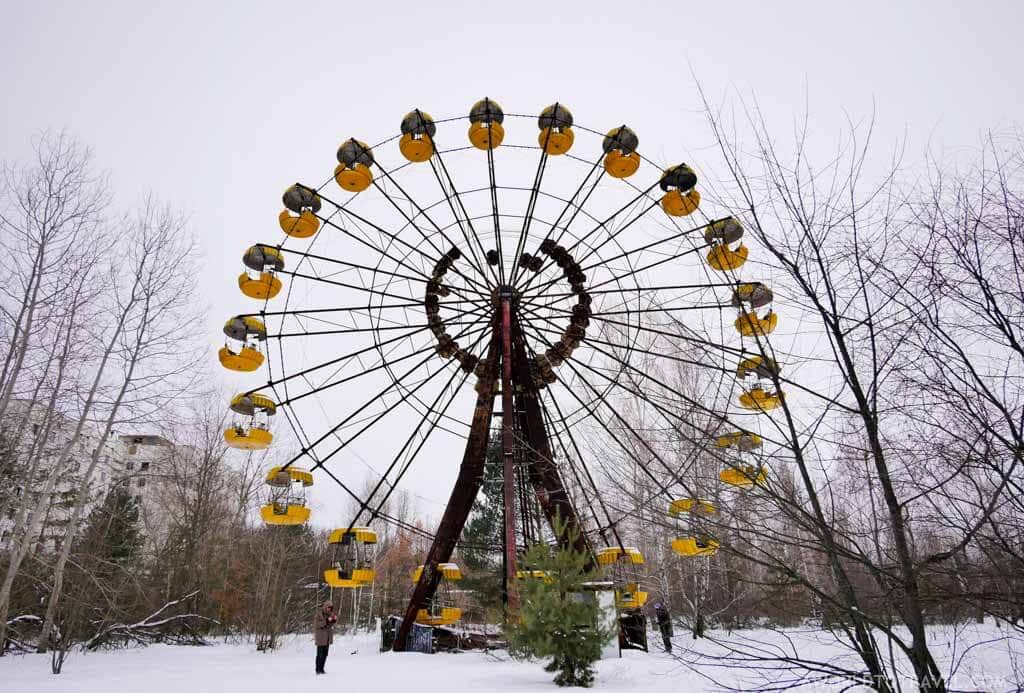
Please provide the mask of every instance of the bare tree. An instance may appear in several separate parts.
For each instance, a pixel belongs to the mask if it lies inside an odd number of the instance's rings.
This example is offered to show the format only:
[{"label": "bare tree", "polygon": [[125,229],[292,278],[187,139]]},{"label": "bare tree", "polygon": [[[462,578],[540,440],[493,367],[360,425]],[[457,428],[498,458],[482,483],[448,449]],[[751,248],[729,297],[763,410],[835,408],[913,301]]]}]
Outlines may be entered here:
[{"label": "bare tree", "polygon": [[[110,326],[104,333],[104,351],[87,399],[86,412],[102,397],[103,416],[99,438],[106,441],[118,421],[152,420],[168,400],[184,394],[196,379],[198,356],[187,327],[198,320],[198,310],[193,292],[196,249],[180,218],[149,200],[137,218],[126,222],[125,246],[121,254],[112,253],[109,271],[113,288],[109,312]],[[102,450],[98,445],[92,452],[78,487],[64,538],[54,564],[53,583],[44,623],[44,639],[61,597],[64,573],[73,542],[86,508],[92,476],[101,458]],[[83,425],[89,413],[84,413],[79,426]]]},{"label": "bare tree", "polygon": [[[765,437],[776,445],[771,456],[792,466],[794,487],[765,483],[758,492],[773,512],[753,515],[723,548],[766,571],[765,577],[797,587],[817,599],[825,621],[854,650],[864,671],[787,657],[777,661],[781,670],[825,671],[887,691],[898,688],[903,660],[909,664],[918,686],[943,692],[946,678],[930,646],[927,631],[936,564],[952,561],[1005,503],[1006,492],[1019,468],[1020,448],[1020,360],[1013,344],[1019,334],[1019,268],[1000,274],[985,273],[989,257],[998,253],[1000,271],[1021,263],[1014,249],[1014,224],[1001,223],[990,235],[978,234],[976,224],[960,224],[956,233],[934,211],[951,209],[938,195],[931,205],[914,204],[917,191],[897,183],[899,155],[873,168],[872,125],[852,126],[834,155],[819,163],[810,154],[805,121],[789,149],[772,137],[758,109],[745,110],[745,128],[726,122],[709,105],[707,114],[727,172],[722,183],[712,179],[710,196],[739,218],[770,266],[782,271],[774,287],[806,334],[822,340],[825,349],[792,353],[776,349],[776,341],[755,336],[752,352],[782,364],[813,358],[815,388],[776,369],[770,377],[774,390],[785,393],[779,415],[768,420]],[[977,443],[987,438],[999,442],[1003,455],[978,454]],[[956,533],[943,526],[953,500],[961,521]],[[994,217],[1006,219],[1008,193],[1005,185]],[[943,449],[952,454],[940,465]]]},{"label": "bare tree", "polygon": [[60,314],[62,301],[67,291],[66,283],[68,268],[77,266],[102,221],[108,201],[105,181],[92,172],[90,152],[62,133],[44,133],[34,145],[35,161],[27,165],[5,164],[0,189],[0,246],[9,262],[10,280],[0,290],[0,320],[7,325],[2,332],[3,362],[0,372],[0,422],[4,419],[11,401],[17,392],[27,365],[31,365],[31,356],[43,337],[46,324],[54,312]]},{"label": "bare tree", "polygon": [[[10,325],[0,386],[0,424],[12,450],[11,460],[19,462],[15,491],[2,494],[0,506],[14,515],[7,563],[0,589],[0,644],[4,639],[12,586],[24,560],[38,536],[57,482],[76,449],[74,440],[58,453],[51,449],[51,435],[61,430],[69,408],[68,401],[77,376],[91,355],[81,336],[93,315],[96,292],[92,243],[100,243],[102,215],[106,205],[105,183],[91,172],[89,154],[63,134],[45,135],[36,143],[36,161],[26,166],[7,165],[4,175],[0,242],[12,262],[17,293],[2,289],[2,317]],[[29,395],[21,412],[13,412],[10,405],[22,387]]]}]

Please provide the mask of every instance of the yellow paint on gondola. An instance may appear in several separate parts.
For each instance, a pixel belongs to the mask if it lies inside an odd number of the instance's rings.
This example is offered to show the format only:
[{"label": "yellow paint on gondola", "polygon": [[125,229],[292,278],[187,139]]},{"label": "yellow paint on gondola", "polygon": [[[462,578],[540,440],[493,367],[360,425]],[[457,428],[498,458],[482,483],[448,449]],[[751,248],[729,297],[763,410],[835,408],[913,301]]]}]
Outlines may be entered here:
[{"label": "yellow paint on gondola", "polygon": [[641,608],[646,604],[648,597],[648,592],[639,590],[639,583],[631,582],[616,590],[616,605],[621,609],[637,609]]},{"label": "yellow paint on gondola", "polygon": [[600,549],[595,556],[599,565],[611,565],[622,559],[623,559],[634,565],[644,564],[644,558],[641,552],[635,547],[624,547],[614,546]]},{"label": "yellow paint on gondola", "polygon": [[775,393],[769,392],[764,390],[759,387],[754,387],[748,392],[740,394],[739,401],[740,406],[746,409],[765,412],[772,410],[780,406],[784,398],[783,392]]},{"label": "yellow paint on gondola", "polygon": [[313,212],[309,210],[302,211],[298,216],[294,216],[287,210],[283,210],[279,215],[279,225],[284,232],[291,237],[300,238],[307,238],[313,236],[319,228],[320,222]]},{"label": "yellow paint on gondola", "polygon": [[565,126],[555,129],[548,127],[542,128],[538,136],[538,143],[543,150],[549,155],[556,156],[567,153],[573,145],[574,141],[574,134],[571,127]]},{"label": "yellow paint on gondola", "polygon": [[462,616],[462,609],[457,607],[443,607],[438,612],[432,613],[425,609],[420,609],[417,614],[416,623],[433,626],[444,626],[453,624],[460,620]]},{"label": "yellow paint on gondola", "polygon": [[495,121],[489,123],[479,122],[472,123],[468,132],[468,138],[472,145],[478,149],[483,150],[494,149],[501,145],[505,136],[505,132],[502,124]]},{"label": "yellow paint on gondola", "polygon": [[260,272],[258,278],[254,278],[244,272],[238,276],[238,284],[241,291],[245,296],[256,299],[271,299],[277,296],[282,286],[281,281],[270,272]]},{"label": "yellow paint on gondola", "polygon": [[665,193],[661,199],[661,205],[664,211],[671,216],[678,217],[688,216],[698,209],[701,198],[699,191],[693,190],[684,193],[677,189],[673,189]]},{"label": "yellow paint on gondola", "polygon": [[689,513],[703,515],[713,515],[716,511],[715,505],[710,501],[702,499],[688,498],[680,498],[671,501],[669,507],[669,514],[673,516],[677,516],[683,513]]},{"label": "yellow paint on gondola", "polygon": [[375,544],[377,540],[376,532],[366,527],[354,527],[350,528],[339,528],[332,531],[328,539],[328,544],[336,544],[343,543],[348,537],[348,540],[363,544]]},{"label": "yellow paint on gondola", "polygon": [[294,526],[305,524],[309,519],[312,511],[307,506],[294,504],[278,503],[271,503],[261,507],[260,511],[262,520],[269,525]]},{"label": "yellow paint on gondola", "polygon": [[[454,563],[440,563],[438,568],[443,579],[451,581],[456,581],[461,580],[463,576],[458,565]],[[423,571],[424,566],[420,564],[412,573],[411,577],[414,584],[418,583]]]},{"label": "yellow paint on gondola", "polygon": [[434,152],[434,147],[432,139],[429,135],[425,134],[415,136],[412,134],[404,134],[401,138],[399,144],[400,151],[407,160],[414,163],[424,162],[430,159]]},{"label": "yellow paint on gondola", "polygon": [[346,191],[356,193],[360,192],[368,188],[373,183],[373,175],[370,169],[366,166],[360,163],[356,163],[351,167],[339,163],[334,172],[334,178],[337,184]]},{"label": "yellow paint on gondola", "polygon": [[718,271],[728,271],[737,269],[743,265],[748,259],[749,252],[746,246],[741,243],[736,250],[731,250],[727,245],[719,245],[712,248],[708,253],[706,257],[709,266]]},{"label": "yellow paint on gondola", "polygon": [[734,322],[734,326],[741,335],[746,337],[765,336],[773,332],[777,326],[778,320],[778,315],[770,310],[764,317],[760,317],[755,313],[749,313],[742,310]]},{"label": "yellow paint on gondola", "polygon": [[750,489],[756,484],[764,484],[767,480],[768,472],[767,468],[763,466],[747,465],[738,465],[723,470],[719,473],[719,477],[722,482],[735,487],[746,489]]},{"label": "yellow paint on gondola", "polygon": [[605,155],[603,163],[605,170],[610,176],[621,179],[629,177],[636,173],[639,168],[641,161],[639,154],[636,151],[629,154],[624,154],[618,150],[613,150]]},{"label": "yellow paint on gondola", "polygon": [[309,487],[314,485],[314,477],[310,471],[292,466],[286,469],[276,466],[267,471],[265,478],[265,482],[271,486],[281,487],[288,486],[293,483],[301,483],[303,487]]},{"label": "yellow paint on gondola", "polygon": [[268,430],[260,428],[229,427],[225,430],[223,435],[227,445],[233,449],[252,450],[262,450],[268,448],[272,442],[273,436]]},{"label": "yellow paint on gondola", "polygon": [[339,569],[333,568],[324,571],[323,575],[324,581],[329,587],[348,589],[363,587],[372,584],[375,578],[375,570],[367,568],[358,568],[346,573]]},{"label": "yellow paint on gondola", "polygon": [[719,550],[720,544],[715,540],[705,537],[685,536],[674,539],[671,545],[674,552],[679,555],[688,557],[707,556],[712,556]]},{"label": "yellow paint on gondola", "polygon": [[264,360],[263,354],[255,348],[246,346],[236,353],[227,347],[223,347],[219,350],[218,355],[219,360],[222,366],[229,370],[244,372],[250,372],[258,370]]}]

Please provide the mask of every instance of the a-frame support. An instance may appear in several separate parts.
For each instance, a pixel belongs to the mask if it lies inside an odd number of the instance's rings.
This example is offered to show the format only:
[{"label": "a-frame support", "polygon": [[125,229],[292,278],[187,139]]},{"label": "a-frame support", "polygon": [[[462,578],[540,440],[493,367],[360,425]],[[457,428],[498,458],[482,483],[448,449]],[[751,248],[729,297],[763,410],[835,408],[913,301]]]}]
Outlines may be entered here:
[{"label": "a-frame support", "polygon": [[[441,576],[437,565],[449,561],[480,488],[488,445],[495,396],[493,380],[483,386],[478,382],[478,395],[467,443],[457,479],[426,560],[419,580],[416,585],[401,624],[397,632],[393,647],[394,651],[404,651],[408,637],[419,610],[425,606],[435,593]],[[496,335],[492,338],[488,353],[489,363],[496,363],[501,347]]]},{"label": "a-frame support", "polygon": [[[535,384],[532,380],[522,332],[516,321],[514,295],[509,291],[501,291],[497,297],[497,312],[486,362],[501,369],[490,368],[488,380],[477,380],[478,397],[464,454],[456,482],[393,644],[394,651],[404,651],[418,611],[426,606],[436,592],[441,576],[438,565],[449,561],[480,488],[488,448],[496,385],[501,382],[502,403],[502,453],[504,488],[504,576],[507,605],[511,611],[517,607],[515,584],[516,568],[516,549],[513,483],[514,471],[515,425],[519,428],[519,446],[524,448],[528,476],[547,520],[551,525],[558,516],[567,528],[576,528],[574,546],[593,558],[575,511],[552,457]],[[557,536],[559,543],[566,543],[567,536]]]}]

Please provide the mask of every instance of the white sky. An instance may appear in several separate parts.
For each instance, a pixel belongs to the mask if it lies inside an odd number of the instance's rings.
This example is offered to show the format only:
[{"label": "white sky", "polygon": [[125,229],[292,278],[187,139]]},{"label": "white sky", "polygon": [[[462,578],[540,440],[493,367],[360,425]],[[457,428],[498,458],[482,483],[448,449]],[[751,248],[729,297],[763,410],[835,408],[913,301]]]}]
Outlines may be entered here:
[{"label": "white sky", "polygon": [[[691,71],[713,99],[752,95],[785,137],[809,100],[813,131],[827,147],[849,116],[857,121],[877,109],[879,138],[886,148],[906,137],[910,159],[929,149],[944,154],[976,146],[982,132],[1021,120],[1020,47],[1024,3],[868,2],[849,4],[780,2],[680,3],[525,2],[505,3],[260,3],[0,2],[0,92],[3,96],[0,154],[5,160],[25,157],[33,135],[46,128],[63,128],[94,149],[99,168],[110,171],[119,206],[129,208],[150,191],[187,212],[207,258],[199,285],[210,306],[208,324],[199,327],[214,349],[221,344],[220,327],[226,317],[252,308],[235,288],[241,251],[255,241],[277,242],[281,236],[276,224],[282,188],[296,180],[321,182],[331,174],[336,146],[351,135],[373,143],[394,134],[403,113],[418,105],[439,118],[464,115],[474,101],[488,94],[509,112],[534,113],[555,100],[569,105],[579,123],[601,130],[626,122],[640,135],[642,153],[663,165],[685,160],[698,167],[709,143]],[[438,514],[457,467],[457,459],[431,459],[414,481],[428,513]],[[238,378],[224,377],[231,388],[245,389]],[[327,492],[320,503],[340,507]]]}]

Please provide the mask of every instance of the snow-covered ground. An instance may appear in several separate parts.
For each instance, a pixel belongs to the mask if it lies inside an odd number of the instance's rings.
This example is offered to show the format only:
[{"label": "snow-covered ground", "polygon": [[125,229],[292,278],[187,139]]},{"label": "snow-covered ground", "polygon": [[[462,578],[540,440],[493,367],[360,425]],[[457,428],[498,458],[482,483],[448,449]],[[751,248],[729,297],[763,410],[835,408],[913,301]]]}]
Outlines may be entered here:
[{"label": "snow-covered ground", "polygon": [[[313,675],[313,646],[307,637],[296,637],[272,654],[261,654],[248,644],[219,644],[208,647],[153,646],[148,648],[70,655],[61,676],[50,675],[48,655],[11,656],[0,658],[0,690],[4,693],[67,691],[78,693],[109,693],[119,691],[142,691],[146,693],[250,693],[270,691],[277,693],[338,690],[474,693],[558,690],[540,664],[509,661],[503,653],[489,654],[474,652],[435,655],[379,653],[374,635],[337,637],[327,664],[327,676]],[[745,670],[715,665],[722,662],[713,658],[728,651],[729,646],[754,645],[776,655],[795,651],[823,662],[846,656],[826,632],[791,630],[782,632],[756,631],[711,634],[719,642],[700,641],[697,647],[688,636],[676,636],[675,649],[689,664],[652,648],[652,653],[625,652],[623,658],[599,662],[596,690],[644,693],[673,693],[741,687],[751,690],[767,688],[763,668],[752,664]],[[1016,691],[1024,680],[1024,642],[1007,631],[988,625],[933,629],[933,644],[948,673],[952,663],[958,663],[950,682],[951,691]],[[821,681],[802,690],[840,690],[843,685]]]}]

